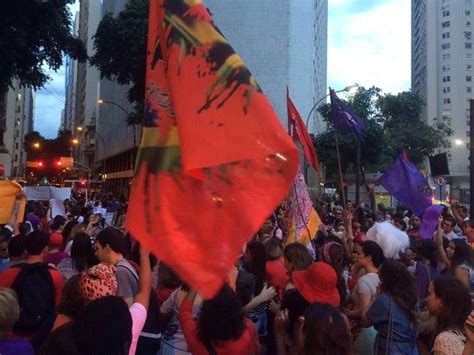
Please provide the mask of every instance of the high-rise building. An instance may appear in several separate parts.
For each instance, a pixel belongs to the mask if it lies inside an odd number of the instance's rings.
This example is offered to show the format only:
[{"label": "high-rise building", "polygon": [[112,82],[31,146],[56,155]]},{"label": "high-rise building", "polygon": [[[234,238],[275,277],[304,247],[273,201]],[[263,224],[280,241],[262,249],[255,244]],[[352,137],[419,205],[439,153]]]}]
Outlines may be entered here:
[{"label": "high-rise building", "polygon": [[5,167],[5,176],[11,178],[23,178],[26,161],[26,156],[23,145],[25,135],[33,130],[34,100],[34,93],[32,89],[28,87],[24,87],[18,80],[14,79],[6,97],[6,130],[4,136],[4,146],[8,152],[0,155],[0,163]]},{"label": "high-rise building", "polygon": [[[78,62],[77,67],[76,105],[75,116],[72,120],[71,129],[72,133],[79,138],[80,143],[75,150],[75,156],[80,166],[85,167],[89,169],[93,166],[95,158],[95,134],[98,105],[97,101],[99,97],[98,92],[99,72],[96,67],[89,65],[88,62]],[[93,39],[102,16],[101,5],[101,0],[81,0],[80,5],[78,31],[78,37],[84,42],[88,56],[94,55]]]},{"label": "high-rise building", "polygon": [[[127,114],[133,111],[133,107],[127,99],[128,86],[120,85],[113,81],[105,79],[99,79],[99,94],[101,101],[98,111],[95,142],[96,142],[96,169],[100,174],[105,182],[106,189],[127,194],[129,190],[131,180],[133,176],[133,170],[140,133],[140,127],[135,125],[131,126],[127,124]],[[102,5],[102,14],[109,13],[116,17],[125,7],[127,0],[103,0]]]},{"label": "high-rise building", "polygon": [[[78,61],[74,59],[67,55],[65,62],[65,103],[64,122],[62,122],[60,129],[63,130],[69,130],[73,132],[74,125],[76,121],[77,89],[77,71]],[[75,16],[74,27],[73,32],[75,36],[78,36],[79,26],[79,12],[76,12]]]},{"label": "high-rise building", "polygon": [[[291,98],[305,121],[313,105],[327,94],[327,34],[328,0],[303,1],[299,0],[238,0],[232,1],[208,0],[204,2],[210,10],[217,25],[246,64],[267,96],[285,128],[287,124],[286,91],[288,87]],[[323,131],[322,119],[313,119],[308,128],[311,133]]]},{"label": "high-rise building", "polygon": [[464,195],[469,188],[469,160],[468,141],[470,132],[469,127],[469,100],[473,98],[473,67],[474,63],[473,54],[473,39],[474,9],[472,0],[412,0],[411,26],[412,30],[412,90],[420,94],[426,101],[426,106],[423,113],[426,122],[434,127],[443,122],[455,132],[449,139],[448,147],[439,151],[446,152],[450,171],[448,182],[451,187],[451,195],[458,198]]}]

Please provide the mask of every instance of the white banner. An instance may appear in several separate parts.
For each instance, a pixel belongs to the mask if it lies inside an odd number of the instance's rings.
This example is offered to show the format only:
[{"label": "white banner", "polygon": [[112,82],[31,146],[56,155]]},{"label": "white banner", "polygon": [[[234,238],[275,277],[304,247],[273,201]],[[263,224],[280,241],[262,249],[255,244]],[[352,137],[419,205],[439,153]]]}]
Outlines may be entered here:
[{"label": "white banner", "polygon": [[63,201],[70,198],[71,192],[71,188],[59,188],[51,186],[29,186],[22,188],[26,196],[28,201],[33,201],[37,200],[44,201],[48,201],[52,199],[55,199]]}]

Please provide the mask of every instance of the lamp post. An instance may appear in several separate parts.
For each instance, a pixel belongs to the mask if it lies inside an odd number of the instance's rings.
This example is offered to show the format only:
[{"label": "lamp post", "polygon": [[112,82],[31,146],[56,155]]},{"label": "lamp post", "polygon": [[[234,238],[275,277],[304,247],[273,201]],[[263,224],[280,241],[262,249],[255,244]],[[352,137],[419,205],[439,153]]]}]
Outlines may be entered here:
[{"label": "lamp post", "polygon": [[[313,112],[329,95],[330,97],[330,93],[329,93],[323,97],[316,102],[312,107],[310,111],[306,120],[306,126],[308,130],[308,127],[309,121]],[[359,87],[359,84],[355,83],[355,84],[347,86],[344,88],[340,90],[335,91],[335,93],[346,92],[348,92],[353,89]]]},{"label": "lamp post", "polygon": [[[129,112],[122,106],[121,105],[114,102],[102,99],[98,99],[97,102],[99,104],[109,104],[118,107],[121,111],[125,113],[127,117],[130,116],[130,112]],[[136,147],[136,126],[134,123],[133,128],[133,146]]]}]

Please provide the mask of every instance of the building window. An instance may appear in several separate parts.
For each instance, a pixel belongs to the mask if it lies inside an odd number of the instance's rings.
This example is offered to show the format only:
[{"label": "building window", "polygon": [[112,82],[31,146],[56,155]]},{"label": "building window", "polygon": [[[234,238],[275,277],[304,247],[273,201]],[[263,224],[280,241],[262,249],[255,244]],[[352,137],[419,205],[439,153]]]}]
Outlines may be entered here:
[{"label": "building window", "polygon": [[471,64],[467,64],[466,66],[466,70],[469,71],[473,70],[472,69],[472,65]]},{"label": "building window", "polygon": [[466,16],[470,16],[471,14],[471,10],[465,10],[465,14]]},{"label": "building window", "polygon": [[443,101],[444,104],[450,104],[451,102],[450,98],[444,98]]},{"label": "building window", "polygon": [[472,91],[472,87],[468,86],[467,88],[466,86],[466,91],[467,93],[471,93]]},{"label": "building window", "polygon": [[442,71],[444,71],[445,72],[450,70],[450,65],[449,64],[447,65],[443,65],[442,67]]},{"label": "building window", "polygon": [[450,32],[444,32],[446,33],[442,33],[442,38],[445,39],[450,38]]},{"label": "building window", "polygon": [[471,21],[466,21],[466,27],[471,27]]},{"label": "building window", "polygon": [[464,31],[465,39],[470,40],[472,36],[472,32],[468,31],[466,31],[465,33]]},{"label": "building window", "polygon": [[443,89],[443,93],[450,93],[450,87],[444,87]]},{"label": "building window", "polygon": [[14,161],[17,162],[18,160],[18,155],[15,155],[15,157]]},{"label": "building window", "polygon": [[442,22],[442,28],[445,28],[450,27],[450,21],[446,21]]},{"label": "building window", "polygon": [[15,145],[16,149],[19,149],[19,144],[18,141]]},{"label": "building window", "polygon": [[444,81],[442,82],[450,82],[450,76],[443,76],[442,80]]},{"label": "building window", "polygon": [[466,59],[471,59],[472,57],[472,53],[466,53]]},{"label": "building window", "polygon": [[472,76],[466,76],[466,82],[471,82],[472,80]]},{"label": "building window", "polygon": [[470,131],[466,131],[466,136],[469,137],[470,137]]},{"label": "building window", "polygon": [[16,112],[19,113],[21,112],[21,106],[17,106],[16,108]]},{"label": "building window", "polygon": [[16,99],[17,101],[21,101],[22,96],[21,93],[17,93]]},{"label": "building window", "polygon": [[446,10],[442,12],[443,17],[446,17],[450,15],[450,14],[449,10]]},{"label": "building window", "polygon": [[446,44],[442,44],[442,49],[445,50],[450,48],[450,43],[444,43]]},{"label": "building window", "polygon": [[445,53],[447,54],[443,54],[443,60],[447,60],[450,59],[450,53]]},{"label": "building window", "polygon": [[465,49],[472,49],[472,43],[470,42],[465,42]]}]

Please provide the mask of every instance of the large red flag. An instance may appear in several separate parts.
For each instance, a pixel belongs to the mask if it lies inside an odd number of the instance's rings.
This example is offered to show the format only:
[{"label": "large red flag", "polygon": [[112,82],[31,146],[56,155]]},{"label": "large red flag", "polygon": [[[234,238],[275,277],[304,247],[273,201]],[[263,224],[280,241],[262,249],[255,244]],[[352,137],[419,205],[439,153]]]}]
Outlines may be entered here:
[{"label": "large red flag", "polygon": [[290,134],[301,143],[305,156],[308,161],[313,168],[317,171],[319,170],[319,166],[314,146],[312,140],[302,119],[291,99],[288,93],[287,94],[288,121],[289,126]]},{"label": "large red flag", "polygon": [[134,237],[138,239],[160,259],[172,267],[184,281],[207,297],[212,297],[219,288],[242,248],[289,190],[295,176],[298,162],[297,149],[279,122],[275,113],[250,72],[214,24],[210,15],[200,0],[150,0],[146,89],[146,102],[144,126],[138,154],[127,219],[127,226]]}]

